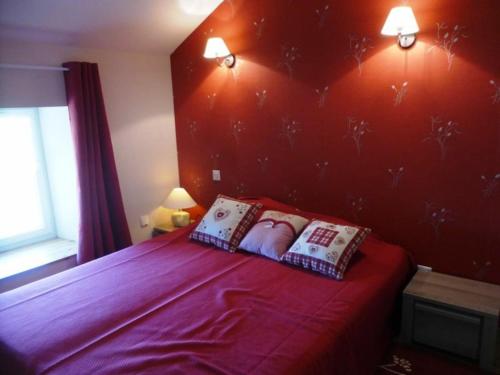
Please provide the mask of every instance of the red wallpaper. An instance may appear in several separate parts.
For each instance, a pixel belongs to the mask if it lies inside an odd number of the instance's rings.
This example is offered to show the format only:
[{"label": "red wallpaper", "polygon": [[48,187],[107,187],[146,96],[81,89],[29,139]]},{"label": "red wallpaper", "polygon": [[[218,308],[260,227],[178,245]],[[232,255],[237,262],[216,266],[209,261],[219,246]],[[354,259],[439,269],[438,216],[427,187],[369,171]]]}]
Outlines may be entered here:
[{"label": "red wallpaper", "polygon": [[[218,192],[233,195],[265,195],[310,210],[337,215],[371,228],[388,241],[400,244],[413,253],[419,263],[429,265],[438,271],[500,283],[500,27],[498,23],[500,4],[499,0],[419,0],[411,3],[421,29],[416,46],[406,51],[397,48],[394,38],[382,37],[379,32],[391,7],[398,5],[398,1],[334,0],[227,0],[171,55],[181,184],[202,204],[209,205]],[[221,36],[237,57],[237,66],[231,71],[201,57],[208,36]],[[221,169],[222,182],[211,181],[211,169]]]}]

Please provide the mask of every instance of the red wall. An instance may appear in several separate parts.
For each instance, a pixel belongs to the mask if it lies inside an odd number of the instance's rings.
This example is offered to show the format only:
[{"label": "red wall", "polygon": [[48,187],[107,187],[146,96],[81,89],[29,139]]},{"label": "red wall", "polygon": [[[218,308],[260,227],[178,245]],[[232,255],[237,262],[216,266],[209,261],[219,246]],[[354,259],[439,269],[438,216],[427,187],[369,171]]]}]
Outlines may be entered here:
[{"label": "red wall", "polygon": [[[173,76],[176,124],[181,182],[201,205],[209,205],[218,192],[234,195],[266,195],[302,208],[341,216],[371,228],[388,241],[400,244],[413,253],[419,263],[433,266],[435,270],[500,283],[500,90],[500,2],[496,0],[419,0],[411,3],[421,29],[416,46],[406,51],[397,48],[394,38],[382,37],[379,32],[391,7],[399,5],[397,1],[335,0],[227,0],[171,55]],[[239,61],[233,70],[220,68],[202,56],[207,36],[222,36]],[[216,183],[211,181],[211,169],[221,169],[223,181]],[[437,23],[445,23],[448,28],[437,35]]]}]

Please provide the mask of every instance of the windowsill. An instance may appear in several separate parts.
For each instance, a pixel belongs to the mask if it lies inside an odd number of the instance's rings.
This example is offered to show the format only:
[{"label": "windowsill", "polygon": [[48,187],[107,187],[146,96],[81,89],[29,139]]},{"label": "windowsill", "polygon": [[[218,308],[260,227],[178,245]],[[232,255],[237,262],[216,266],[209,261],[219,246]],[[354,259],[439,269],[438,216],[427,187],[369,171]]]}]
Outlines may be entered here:
[{"label": "windowsill", "polygon": [[76,242],[57,238],[51,240],[45,241],[32,245],[4,252],[0,252],[0,280],[4,279],[17,274],[58,261],[72,256],[76,254]]}]

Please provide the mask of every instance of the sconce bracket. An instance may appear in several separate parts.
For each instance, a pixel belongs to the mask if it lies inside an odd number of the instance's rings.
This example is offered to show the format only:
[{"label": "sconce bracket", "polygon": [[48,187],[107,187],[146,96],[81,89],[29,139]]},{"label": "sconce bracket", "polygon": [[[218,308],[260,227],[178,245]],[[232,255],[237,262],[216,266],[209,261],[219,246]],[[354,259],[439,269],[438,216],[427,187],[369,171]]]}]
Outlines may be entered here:
[{"label": "sconce bracket", "polygon": [[231,54],[225,57],[220,57],[216,58],[216,61],[220,68],[221,67],[233,68],[236,62],[236,58],[234,54]]},{"label": "sconce bracket", "polygon": [[399,35],[398,38],[398,43],[401,48],[406,49],[411,47],[412,46],[413,46],[416,41],[416,34],[408,34],[406,35]]},{"label": "sconce bracket", "polygon": [[225,57],[224,61],[224,65],[229,68],[230,68],[234,67],[236,62],[236,58],[234,54],[231,54],[226,57]]}]

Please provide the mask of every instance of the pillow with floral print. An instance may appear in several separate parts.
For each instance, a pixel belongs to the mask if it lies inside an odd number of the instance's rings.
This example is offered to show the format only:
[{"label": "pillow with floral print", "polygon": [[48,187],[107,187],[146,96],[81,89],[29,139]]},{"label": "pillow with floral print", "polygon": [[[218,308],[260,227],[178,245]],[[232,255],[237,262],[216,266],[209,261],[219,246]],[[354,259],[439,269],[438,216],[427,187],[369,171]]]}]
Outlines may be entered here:
[{"label": "pillow with floral print", "polygon": [[241,240],[245,235],[253,222],[256,215],[261,206],[259,203],[254,204],[248,203],[219,194],[216,200],[200,222],[194,231],[190,234],[189,238],[202,242],[214,245],[222,249],[232,252],[236,250]]},{"label": "pillow with floral print", "polygon": [[313,270],[338,280],[342,280],[345,271],[352,256],[371,231],[371,229],[337,224],[316,220],[308,225],[301,235],[290,248],[281,258],[282,261],[305,268]]}]

